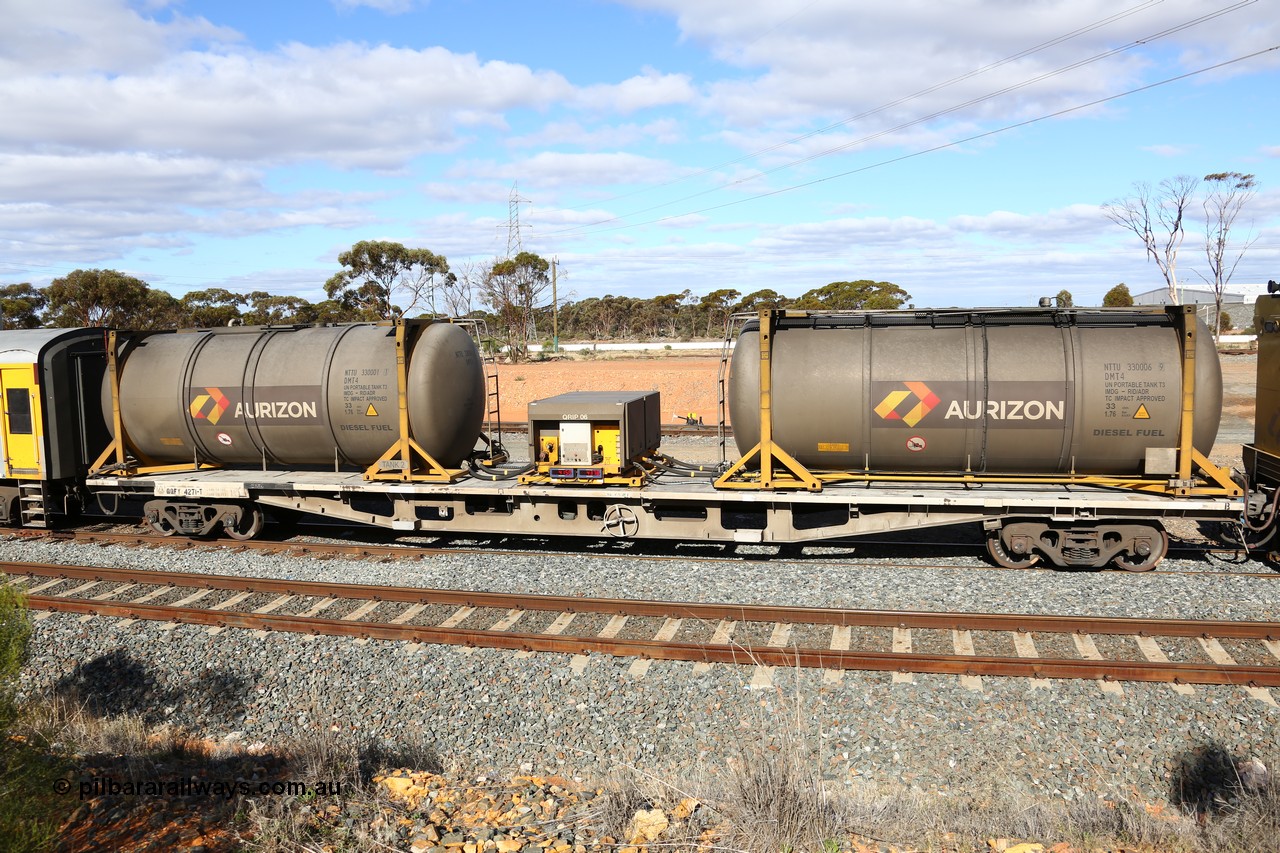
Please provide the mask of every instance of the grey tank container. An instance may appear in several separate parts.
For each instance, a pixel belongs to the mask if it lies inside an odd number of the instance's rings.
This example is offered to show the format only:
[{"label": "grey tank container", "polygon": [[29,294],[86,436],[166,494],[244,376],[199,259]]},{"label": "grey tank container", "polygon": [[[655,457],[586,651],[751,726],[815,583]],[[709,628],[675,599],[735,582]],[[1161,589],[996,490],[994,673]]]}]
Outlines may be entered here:
[{"label": "grey tank container", "polygon": [[[805,466],[815,470],[845,470],[1127,475],[1169,474],[1170,449],[1178,446],[1182,389],[1182,360],[1177,320],[1162,311],[982,309],[967,311],[884,312],[780,318],[772,342],[772,440]],[[752,321],[740,332],[733,355],[729,388],[730,415],[739,452],[747,453],[760,439],[760,353],[758,323]],[[1194,447],[1207,456],[1217,435],[1222,401],[1221,369],[1211,333],[1199,322],[1196,353]]]},{"label": "grey tank container", "polygon": [[[398,401],[395,328],[384,324],[297,327],[245,327],[151,335],[129,344],[119,382],[122,423],[133,447],[155,461],[167,463],[191,462],[194,458],[230,466],[269,463],[299,466],[370,465],[398,440]],[[486,387],[480,356],[471,336],[460,326],[435,322],[422,328],[411,348],[406,392],[411,436],[441,464],[453,466],[462,461],[474,447],[485,411]],[[102,393],[105,414],[111,429],[110,386],[105,381]]]}]

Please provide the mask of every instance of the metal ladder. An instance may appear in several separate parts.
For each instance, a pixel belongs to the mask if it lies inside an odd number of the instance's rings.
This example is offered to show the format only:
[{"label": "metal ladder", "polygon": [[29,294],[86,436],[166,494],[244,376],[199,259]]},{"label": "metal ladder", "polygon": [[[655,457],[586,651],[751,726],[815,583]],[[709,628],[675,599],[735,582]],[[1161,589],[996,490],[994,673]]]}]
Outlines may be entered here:
[{"label": "metal ladder", "polygon": [[19,483],[20,523],[22,527],[43,528],[47,527],[45,508],[45,498],[42,484],[38,482],[25,483]]}]

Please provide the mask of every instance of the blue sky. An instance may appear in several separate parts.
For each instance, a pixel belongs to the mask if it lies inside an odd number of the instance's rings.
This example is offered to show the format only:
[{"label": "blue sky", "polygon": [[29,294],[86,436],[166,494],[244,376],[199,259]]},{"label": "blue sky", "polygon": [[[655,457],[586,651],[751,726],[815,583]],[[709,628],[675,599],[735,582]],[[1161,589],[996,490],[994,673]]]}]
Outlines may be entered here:
[{"label": "blue sky", "polygon": [[[1261,186],[1235,227],[1238,237],[1254,239],[1233,280],[1244,285],[1280,277],[1280,49],[1280,20],[1266,2],[1052,0],[867,3],[842,0],[583,0],[540,3],[469,0],[318,0],[314,2],[0,0],[0,283],[44,283],[75,268],[119,268],[178,295],[211,286],[321,297],[339,252],[362,239],[389,239],[445,254],[456,272],[472,271],[507,250],[510,196],[516,187],[523,248],[558,259],[570,298],[772,288],[792,297],[833,280],[873,278],[902,285],[918,306],[1027,304],[1065,288],[1088,305],[1121,280],[1135,293],[1164,284],[1135,237],[1106,220],[1099,205],[1131,193],[1133,182],[1225,171],[1253,173]],[[1198,220],[1189,230],[1178,261],[1183,285],[1197,285],[1206,269]]]}]

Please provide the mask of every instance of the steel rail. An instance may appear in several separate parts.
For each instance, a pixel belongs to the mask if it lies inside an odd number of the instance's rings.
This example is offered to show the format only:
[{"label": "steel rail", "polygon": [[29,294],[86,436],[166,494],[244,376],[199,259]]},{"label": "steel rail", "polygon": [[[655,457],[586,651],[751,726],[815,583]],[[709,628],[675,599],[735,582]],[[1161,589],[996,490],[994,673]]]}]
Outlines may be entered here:
[{"label": "steel rail", "polygon": [[966,675],[1119,680],[1174,683],[1280,687],[1280,666],[1234,665],[1018,658],[829,650],[578,637],[378,623],[360,623],[334,619],[181,608],[162,605],[118,604],[30,595],[28,605],[38,609],[70,613],[272,631],[571,654],[605,654],[613,656],[733,664]]},{"label": "steel rail", "polygon": [[[395,546],[363,543],[359,544],[292,542],[278,542],[266,540],[198,539],[188,537],[141,533],[124,533],[81,531],[40,531],[31,535],[58,540],[73,540],[95,544],[112,544],[142,546],[161,545],[178,550],[207,549],[252,550],[271,552],[297,552],[301,554],[326,553],[365,557],[395,556],[405,558],[418,558],[460,553],[459,549],[437,548],[422,546]],[[504,551],[504,553],[533,555],[544,552],[526,551]]]},{"label": "steel rail", "polygon": [[0,562],[0,572],[9,574],[266,593],[499,609],[608,614],[748,622],[807,624],[848,627],[882,627],[1058,633],[1075,633],[1232,639],[1280,640],[1280,621],[1184,620],[1030,614],[950,613],[919,611],[883,611],[854,609],[595,598],[336,583],[179,572]]}]

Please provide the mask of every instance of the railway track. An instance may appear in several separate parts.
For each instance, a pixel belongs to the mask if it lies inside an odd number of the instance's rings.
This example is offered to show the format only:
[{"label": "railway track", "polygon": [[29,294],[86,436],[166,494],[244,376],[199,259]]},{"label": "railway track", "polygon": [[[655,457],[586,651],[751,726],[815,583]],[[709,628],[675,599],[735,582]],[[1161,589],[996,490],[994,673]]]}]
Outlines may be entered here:
[{"label": "railway track", "polygon": [[[458,553],[513,556],[546,556],[548,549],[496,548],[470,544],[464,546],[444,544],[431,546],[369,542],[342,543],[309,541],[297,537],[281,540],[261,539],[249,540],[199,539],[142,532],[96,531],[79,529],[67,531],[15,530],[9,534],[23,537],[129,547],[166,547],[178,550],[211,550],[248,551],[322,558],[401,559],[422,559]],[[633,549],[617,552],[591,551],[591,557],[642,560],[724,561],[809,559],[833,566],[857,566],[839,554],[793,557],[753,553],[739,553],[729,546],[722,555],[654,554]],[[955,554],[970,554],[983,561],[985,570],[1024,571],[1029,569],[1009,569],[988,563],[984,558],[985,548],[978,542],[938,542],[866,540],[859,542],[828,543],[819,547],[871,549],[898,548],[906,550],[925,548],[945,548]],[[1210,557],[1224,561],[1243,560],[1248,556],[1240,550],[1184,545],[1171,548],[1171,554],[1181,553],[1193,557]],[[1264,567],[1257,571],[1216,571],[1203,574],[1264,579],[1280,579],[1280,572]],[[953,564],[911,562],[902,564],[904,568],[964,569]],[[1189,574],[1184,570],[1157,570],[1145,574],[1152,575]],[[323,536],[326,531],[316,530],[316,536]],[[575,553],[571,547],[563,553]],[[882,559],[876,565],[887,565]],[[1245,564],[1261,567],[1260,563]]]},{"label": "railway track", "polygon": [[[994,676],[1046,679],[1099,679],[1105,691],[1123,681],[1164,682],[1186,691],[1193,684],[1241,686],[1262,702],[1276,704],[1267,688],[1280,686],[1280,622],[1150,619],[1022,614],[912,612],[585,598],[365,585],[28,563],[0,563],[9,583],[23,590],[38,619],[53,613],[241,629],[568,654],[574,671],[581,672],[594,654],[634,658],[633,671],[656,659],[757,667],[751,683],[767,687],[771,667],[821,668],[836,677],[841,670],[886,671],[908,681],[913,673],[948,674],[971,680]],[[1052,652],[1042,656],[1036,639]]]}]

